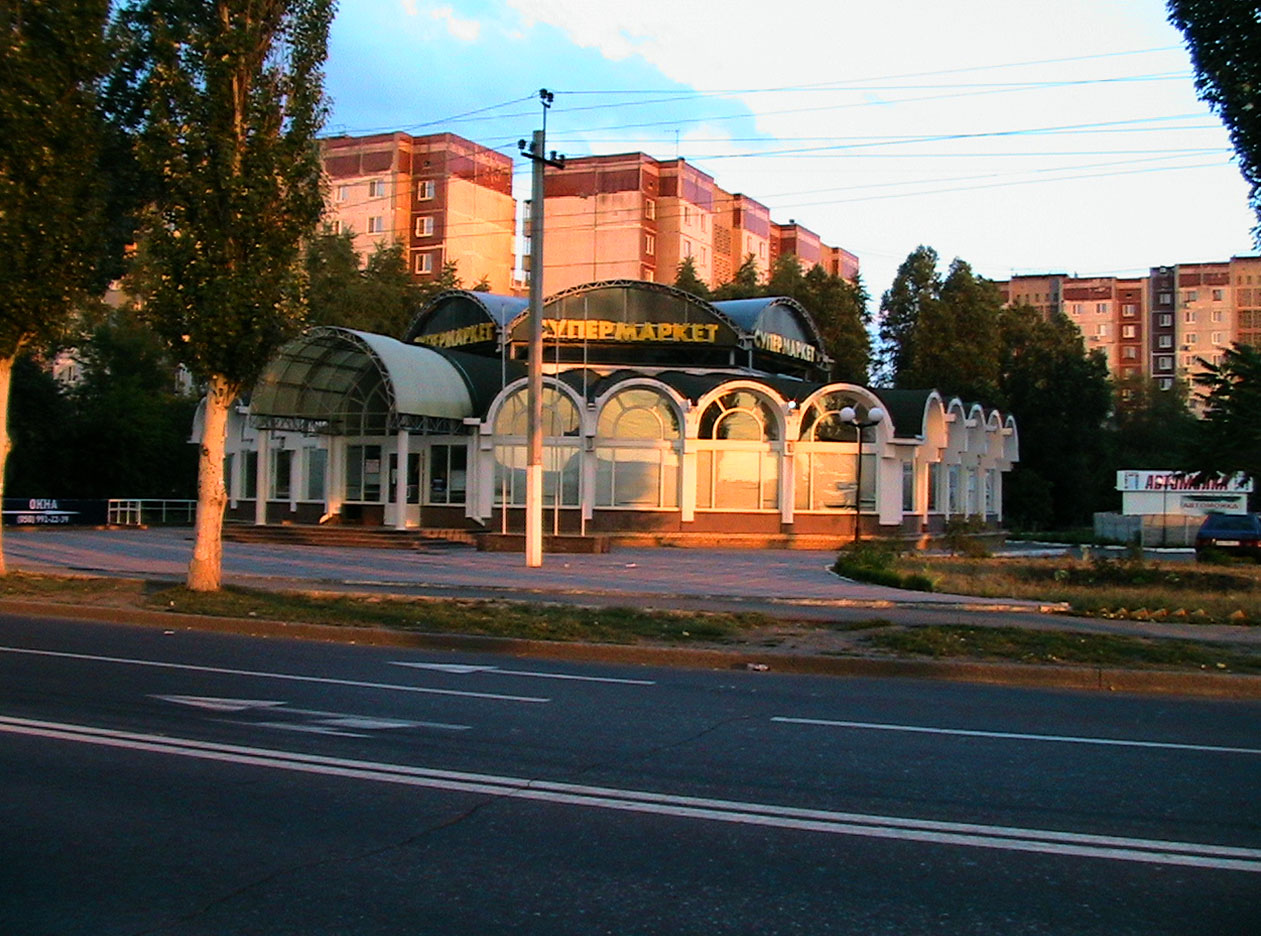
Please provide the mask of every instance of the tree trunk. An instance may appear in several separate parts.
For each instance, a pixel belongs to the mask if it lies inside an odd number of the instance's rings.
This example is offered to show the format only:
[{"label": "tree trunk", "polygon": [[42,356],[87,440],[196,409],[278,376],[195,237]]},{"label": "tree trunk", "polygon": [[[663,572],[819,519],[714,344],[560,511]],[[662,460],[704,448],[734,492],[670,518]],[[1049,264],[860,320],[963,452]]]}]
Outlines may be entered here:
[{"label": "tree trunk", "polygon": [[206,397],[198,470],[198,499],[194,532],[194,549],[188,572],[187,587],[193,591],[215,591],[220,588],[222,575],[222,527],[227,498],[224,482],[224,467],[227,421],[229,410],[236,397],[236,388],[220,375],[211,377]]},{"label": "tree trunk", "polygon": [[[0,504],[3,500],[5,472],[10,445],[8,430],[8,414],[12,373],[15,358],[11,356],[0,357]],[[3,549],[3,523],[0,519],[0,575],[8,574]]]}]

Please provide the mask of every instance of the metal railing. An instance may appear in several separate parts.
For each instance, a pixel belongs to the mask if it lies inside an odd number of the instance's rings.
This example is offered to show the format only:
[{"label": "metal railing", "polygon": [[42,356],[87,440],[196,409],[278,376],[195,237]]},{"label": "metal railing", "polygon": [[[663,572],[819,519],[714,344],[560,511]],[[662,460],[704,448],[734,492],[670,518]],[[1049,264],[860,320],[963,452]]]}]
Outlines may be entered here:
[{"label": "metal railing", "polygon": [[108,523],[113,526],[178,525],[193,525],[196,513],[197,500],[163,499],[109,499],[108,504]]}]

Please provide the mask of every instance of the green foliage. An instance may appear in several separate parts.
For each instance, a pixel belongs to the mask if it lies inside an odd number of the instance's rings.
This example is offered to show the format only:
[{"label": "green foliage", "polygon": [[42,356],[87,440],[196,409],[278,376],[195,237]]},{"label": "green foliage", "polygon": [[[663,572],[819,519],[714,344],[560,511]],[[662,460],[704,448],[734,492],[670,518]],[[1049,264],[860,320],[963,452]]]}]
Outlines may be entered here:
[{"label": "green foliage", "polygon": [[956,395],[965,400],[997,404],[1000,348],[998,322],[1001,306],[1000,294],[992,283],[974,274],[966,261],[955,259],[935,301],[924,303],[914,327],[909,372],[900,376],[907,386],[934,387],[949,395]]},{"label": "green foliage", "polygon": [[122,309],[98,325],[79,347],[82,378],[74,387],[62,388],[44,363],[24,354],[16,362],[13,381],[12,453],[6,467],[6,488],[12,496],[101,498],[112,497],[193,498],[196,467],[196,448],[188,443],[197,402],[193,395],[180,392],[175,385],[175,367],[160,340]]},{"label": "green foliage", "polygon": [[1199,97],[1210,105],[1229,131],[1242,174],[1250,186],[1250,202],[1259,221],[1253,231],[1254,241],[1261,247],[1261,109],[1257,105],[1261,89],[1261,28],[1256,0],[1167,0],[1169,19],[1184,35],[1196,73],[1196,86]]},{"label": "green foliage", "polygon": [[407,269],[404,248],[398,244],[378,244],[364,265],[360,265],[360,257],[353,247],[352,232],[333,233],[325,231],[309,239],[306,246],[305,263],[309,287],[309,320],[310,324],[339,326],[400,337],[420,309],[424,291],[412,281]]},{"label": "green foliage", "polygon": [[952,555],[960,555],[975,558],[987,557],[990,553],[985,544],[979,537],[987,528],[983,519],[979,517],[952,517],[946,520],[941,538]]},{"label": "green foliage", "polygon": [[1157,381],[1149,377],[1138,375],[1116,380],[1109,438],[1110,445],[1109,462],[1118,469],[1161,469],[1185,465],[1194,449],[1194,438],[1200,424],[1188,407],[1188,391],[1185,383],[1180,380],[1169,389],[1161,389]]},{"label": "green foliage", "polygon": [[919,572],[902,573],[895,568],[900,552],[899,545],[891,541],[875,540],[865,540],[850,544],[842,549],[832,567],[834,574],[857,581],[889,587],[928,592],[934,591],[934,584],[928,576]]},{"label": "green foliage", "polygon": [[1200,360],[1202,369],[1194,381],[1207,392],[1202,419],[1193,454],[1187,464],[1189,470],[1230,474],[1242,472],[1261,480],[1261,349],[1248,345],[1235,345],[1225,350],[1219,365]]},{"label": "green foliage", "polygon": [[707,299],[711,297],[711,292],[707,284],[697,275],[694,257],[688,256],[681,261],[677,266],[674,286],[692,295]]},{"label": "green foliage", "polygon": [[744,259],[731,281],[722,284],[714,291],[712,299],[720,301],[736,299],[753,298],[764,294],[755,256],[749,252]]},{"label": "green foliage", "polygon": [[138,159],[153,193],[141,217],[137,272],[130,289],[143,300],[145,314],[183,362],[199,378],[221,377],[231,388],[251,384],[280,345],[300,328],[306,311],[300,245],[314,231],[323,209],[320,159],[315,135],[325,118],[321,71],[333,9],[332,0],[283,0],[261,5],[245,0],[222,0],[214,5],[190,0],[134,0],[121,6],[117,35],[126,55],[114,78],[135,130]]},{"label": "green foliage", "polygon": [[914,250],[899,267],[892,285],[884,294],[881,301],[879,335],[882,347],[881,360],[885,376],[898,388],[910,387],[911,365],[916,345],[915,334],[922,312],[936,302],[940,293],[941,283],[937,270],[938,254],[930,247],[922,245]]},{"label": "green foliage", "polygon": [[1078,328],[1063,315],[1056,314],[1047,319],[1029,307],[1005,308],[999,316],[1000,342],[1000,400],[1017,421],[1020,438],[1020,462],[1005,483],[1007,512],[1014,521],[1027,527],[1069,527],[1085,521],[1102,500],[1112,496],[1103,429],[1111,408],[1111,393],[1106,361],[1100,353],[1087,354]]},{"label": "green foliage", "polygon": [[76,308],[101,291],[114,271],[121,248],[106,203],[111,189],[104,173],[110,135],[99,93],[101,80],[110,67],[104,35],[110,3],[105,0],[34,1],[0,6],[0,196],[0,357],[11,358],[27,343],[50,344]]}]

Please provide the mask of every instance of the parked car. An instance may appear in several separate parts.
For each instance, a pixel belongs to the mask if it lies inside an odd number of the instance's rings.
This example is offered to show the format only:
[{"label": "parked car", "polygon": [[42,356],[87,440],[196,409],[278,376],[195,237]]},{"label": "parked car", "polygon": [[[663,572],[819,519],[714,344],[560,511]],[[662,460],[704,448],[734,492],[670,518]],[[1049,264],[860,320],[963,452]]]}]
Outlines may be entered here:
[{"label": "parked car", "polygon": [[1213,553],[1249,557],[1255,560],[1261,560],[1261,516],[1255,513],[1241,514],[1229,514],[1213,513],[1206,517],[1195,538],[1195,548],[1197,560],[1203,560]]}]

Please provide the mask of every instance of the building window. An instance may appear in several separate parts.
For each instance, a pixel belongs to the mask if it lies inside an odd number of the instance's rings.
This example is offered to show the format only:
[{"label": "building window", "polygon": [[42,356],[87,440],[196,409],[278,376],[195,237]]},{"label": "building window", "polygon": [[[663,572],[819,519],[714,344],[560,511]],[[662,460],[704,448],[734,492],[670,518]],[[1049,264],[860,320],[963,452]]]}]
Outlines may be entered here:
[{"label": "building window", "polygon": [[415,237],[431,237],[434,233],[434,217],[430,215],[424,216],[417,216],[415,220]]},{"label": "building window", "polygon": [[1194,310],[1186,310],[1184,314],[1184,322],[1191,325],[1197,321],[1197,312]]},{"label": "building window", "polygon": [[913,513],[915,496],[915,467],[913,462],[902,462],[902,509],[904,513]]},{"label": "building window", "polygon": [[381,445],[348,445],[346,451],[345,499],[350,502],[380,502],[382,487]]},{"label": "building window", "polygon": [[647,282],[651,282],[655,281],[655,272],[653,268],[647,267],[643,267],[641,271],[641,279]]},{"label": "building window", "polygon": [[368,186],[368,194],[370,198],[383,197],[386,195],[386,184],[384,180],[374,179],[369,181]]},{"label": "building window", "polygon": [[[580,457],[579,440],[581,417],[571,397],[552,386],[543,388],[543,502],[546,507],[564,506],[575,507],[579,505]],[[525,388],[514,392],[504,402],[494,420],[496,442],[495,449],[494,496],[496,505],[524,505],[528,456],[528,407]]]},{"label": "building window", "polygon": [[655,200],[647,197],[644,202],[644,217],[649,220],[655,220],[656,216],[656,209]]},{"label": "building window", "polygon": [[325,500],[325,483],[327,460],[327,450],[313,447],[304,449],[305,473],[305,500],[310,501],[321,502]]},{"label": "building window", "polygon": [[648,255],[655,255],[655,236],[650,234],[645,234],[645,253]]},{"label": "building window", "polygon": [[1187,290],[1189,291],[1184,291],[1183,298],[1184,303],[1194,302],[1198,301],[1198,290]]},{"label": "building window", "polygon": [[1189,345],[1193,345],[1198,343],[1198,333],[1187,333],[1184,339],[1185,343]]},{"label": "building window", "polygon": [[270,481],[269,500],[290,500],[291,488],[291,474],[293,462],[293,451],[286,449],[276,449],[271,452],[270,464],[271,474]]},{"label": "building window", "polygon": [[1172,303],[1172,294],[1168,292],[1162,292],[1158,294],[1158,304],[1163,305],[1168,305]]},{"label": "building window", "polygon": [[375,234],[383,233],[385,229],[383,216],[374,216],[368,218],[368,234]]},{"label": "building window", "polygon": [[778,509],[779,504],[778,454],[772,444],[780,438],[778,419],[770,402],[752,390],[736,390],[722,395],[707,406],[701,417],[698,435],[696,507],[700,509],[757,511]]},{"label": "building window", "polygon": [[336,201],[341,202],[345,201],[349,196],[349,185],[342,184],[342,185],[337,186],[336,193]]},{"label": "building window", "polygon": [[1096,310],[1095,310],[1097,314],[1106,314],[1108,311],[1108,303],[1104,302],[1099,302],[1101,303],[1096,303]]},{"label": "building window", "polygon": [[1133,325],[1124,325],[1122,328],[1122,337],[1129,339],[1135,338],[1137,334],[1137,328]]},{"label": "building window", "polygon": [[342,232],[342,223],[340,219],[334,219],[329,224],[329,232],[334,235],[340,235]]},{"label": "building window", "polygon": [[708,219],[706,214],[702,212],[699,217],[701,230],[704,233],[708,231]]},{"label": "building window", "polygon": [[1218,309],[1212,311],[1212,322],[1216,323],[1220,323],[1224,321],[1224,314],[1222,310]]},{"label": "building window", "polygon": [[1173,357],[1170,355],[1161,355],[1156,357],[1156,366],[1158,370],[1171,370],[1173,366]]},{"label": "building window", "polygon": [[1164,313],[1159,316],[1158,324],[1162,327],[1171,327],[1173,324],[1173,317],[1171,313]]},{"label": "building window", "polygon": [[1109,334],[1109,327],[1108,323],[1097,323],[1096,333],[1098,337],[1107,337]]},{"label": "building window", "polygon": [[693,256],[692,247],[692,242],[685,237],[683,240],[683,254],[685,258],[690,258]]},{"label": "building window", "polygon": [[1215,346],[1220,346],[1223,342],[1222,340],[1223,336],[1223,332],[1213,332],[1211,336],[1211,343]]},{"label": "building window", "polygon": [[1169,390],[1173,387],[1173,382],[1172,378],[1161,378],[1158,382],[1160,390]]},{"label": "building window", "polygon": [[457,505],[465,503],[467,487],[467,446],[463,444],[435,444],[430,447],[427,503],[438,505]]},{"label": "building window", "polygon": [[[421,455],[417,452],[409,452],[407,462],[407,474],[404,485],[405,503],[410,504],[419,504],[419,484]],[[388,487],[386,491],[387,500],[394,501],[396,496],[398,477],[398,452],[390,452],[389,457],[389,466]]]},{"label": "building window", "polygon": [[1172,335],[1162,335],[1158,337],[1158,348],[1171,348],[1173,343]]},{"label": "building window", "polygon": [[680,418],[672,403],[661,392],[645,388],[634,388],[619,392],[608,400],[601,411],[597,429],[596,460],[596,505],[601,507],[676,508],[679,502],[678,494]]},{"label": "building window", "polygon": [[1122,308],[1122,314],[1126,317],[1132,317],[1136,315],[1137,310],[1135,304],[1131,303],[1125,303]]},{"label": "building window", "polygon": [[435,196],[435,183],[431,180],[419,180],[416,185],[416,198],[419,200],[432,200]]},{"label": "building window", "polygon": [[418,274],[428,274],[433,272],[433,259],[432,254],[426,253],[416,253],[414,261],[414,272]]},{"label": "building window", "polygon": [[684,205],[683,208],[683,224],[691,224],[691,210],[690,206]]},{"label": "building window", "polygon": [[1125,359],[1137,359],[1137,348],[1132,345],[1122,346],[1122,357]]},{"label": "building window", "polygon": [[1082,314],[1082,310],[1083,308],[1081,303],[1073,303],[1071,306],[1071,314],[1076,315]]},{"label": "building window", "polygon": [[1221,289],[1212,289],[1212,301],[1217,302],[1223,301],[1224,295],[1224,291]]}]

